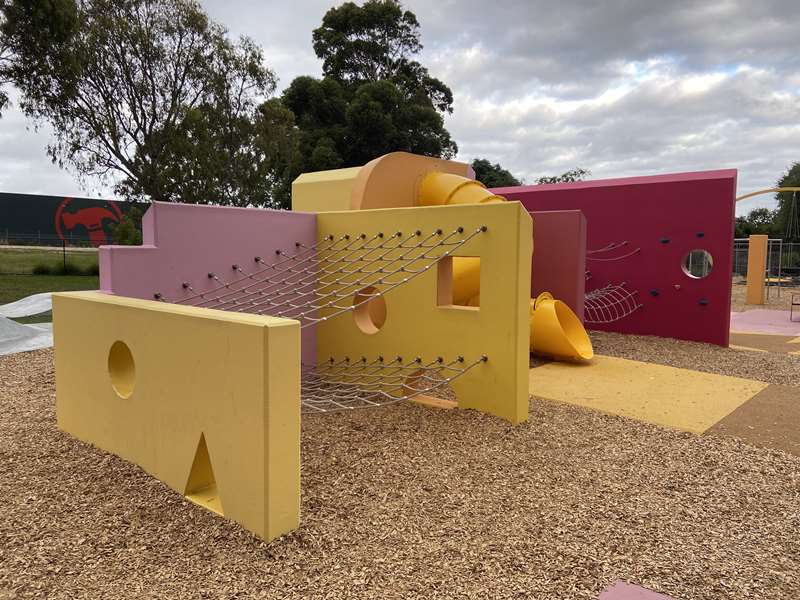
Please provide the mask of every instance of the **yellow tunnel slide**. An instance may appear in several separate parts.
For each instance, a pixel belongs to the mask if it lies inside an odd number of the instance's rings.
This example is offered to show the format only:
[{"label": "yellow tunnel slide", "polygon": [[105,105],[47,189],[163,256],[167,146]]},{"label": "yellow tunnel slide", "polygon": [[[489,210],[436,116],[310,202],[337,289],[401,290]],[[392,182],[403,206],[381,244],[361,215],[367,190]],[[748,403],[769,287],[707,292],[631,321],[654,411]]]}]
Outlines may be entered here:
[{"label": "yellow tunnel slide", "polygon": [[[530,303],[530,350],[535,353],[554,357],[558,359],[587,360],[593,358],[593,348],[588,335],[577,317],[567,304],[544,293]],[[422,206],[445,205],[481,204],[505,202],[505,198],[492,193],[479,181],[451,173],[430,172],[422,180],[417,197],[417,203]],[[457,305],[480,306],[480,258],[453,257],[453,300]]]}]

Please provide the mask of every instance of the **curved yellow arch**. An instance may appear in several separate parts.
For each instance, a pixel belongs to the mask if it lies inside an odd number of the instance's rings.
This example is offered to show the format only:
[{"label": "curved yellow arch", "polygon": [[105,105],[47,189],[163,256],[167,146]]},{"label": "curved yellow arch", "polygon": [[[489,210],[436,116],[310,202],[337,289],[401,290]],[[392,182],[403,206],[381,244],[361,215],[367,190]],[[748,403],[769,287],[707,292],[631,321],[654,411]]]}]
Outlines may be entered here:
[{"label": "curved yellow arch", "polygon": [[736,198],[736,202],[755,196],[765,194],[771,193],[790,192],[800,192],[800,187],[780,187],[778,188],[771,188],[749,193]]}]

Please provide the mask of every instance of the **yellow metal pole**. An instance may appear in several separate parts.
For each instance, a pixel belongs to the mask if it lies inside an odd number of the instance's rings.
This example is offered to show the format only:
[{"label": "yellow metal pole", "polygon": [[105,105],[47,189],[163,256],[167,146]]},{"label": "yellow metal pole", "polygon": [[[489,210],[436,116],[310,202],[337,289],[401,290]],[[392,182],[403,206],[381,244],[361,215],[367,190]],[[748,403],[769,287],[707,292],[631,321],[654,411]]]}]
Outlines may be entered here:
[{"label": "yellow metal pole", "polygon": [[736,202],[755,196],[765,194],[771,193],[790,192],[800,192],[800,187],[782,187],[778,188],[773,188],[761,190],[743,195],[736,198]]},{"label": "yellow metal pole", "polygon": [[746,296],[746,304],[759,305],[764,305],[764,300],[765,278],[768,237],[767,235],[750,235],[749,242]]}]

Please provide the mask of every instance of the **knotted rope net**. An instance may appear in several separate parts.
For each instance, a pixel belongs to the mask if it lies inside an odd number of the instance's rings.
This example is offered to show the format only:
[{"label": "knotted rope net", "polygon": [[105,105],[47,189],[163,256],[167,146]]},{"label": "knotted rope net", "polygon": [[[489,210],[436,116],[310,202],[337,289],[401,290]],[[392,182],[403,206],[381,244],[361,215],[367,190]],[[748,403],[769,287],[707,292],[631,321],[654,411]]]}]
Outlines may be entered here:
[{"label": "knotted rope net", "polygon": [[232,265],[233,276],[228,280],[218,273],[208,273],[208,278],[217,283],[211,289],[196,293],[192,283],[185,282],[181,285],[190,295],[183,298],[170,300],[159,293],[153,294],[157,299],[193,306],[298,319],[303,328],[353,310],[425,273],[487,229],[483,226],[470,231],[458,227],[448,232],[436,229],[426,234],[419,230],[405,234],[399,231],[388,236],[383,233],[329,236],[311,247],[297,241],[295,254],[276,249],[274,262],[267,262],[262,256],[253,257],[254,266],[249,271],[239,264]]},{"label": "knotted rope net", "polygon": [[[254,257],[250,269],[233,263],[230,276],[211,272],[206,276],[215,283],[209,290],[197,291],[190,281],[181,284],[188,296],[171,300],[159,293],[153,294],[157,299],[185,305],[298,319],[302,328],[323,322],[356,309],[427,272],[488,229],[482,226],[469,231],[459,226],[449,231],[438,228],[425,232],[418,230],[411,232],[330,235],[310,246],[296,241],[293,254],[279,248],[271,261],[259,256]],[[439,390],[488,359],[485,355],[470,361],[461,356],[448,361],[441,357],[425,363],[420,357],[405,363],[400,357],[389,360],[379,356],[371,360],[364,357],[358,360],[332,358],[319,365],[301,365],[301,403],[304,412],[323,413],[390,404]]]},{"label": "knotted rope net", "polygon": [[363,356],[358,360],[332,358],[327,362],[314,366],[303,366],[301,377],[301,397],[303,413],[320,413],[386,405],[406,400],[441,389],[488,359],[485,355],[469,362],[460,356],[448,362],[441,356],[427,363],[418,357],[405,363],[400,356],[389,361],[379,356],[371,360]]},{"label": "knotted rope net", "polygon": [[611,284],[586,293],[584,301],[584,322],[591,324],[598,324],[611,323],[623,319],[642,307],[638,299],[638,291],[631,291],[626,288],[624,281],[621,285]]}]

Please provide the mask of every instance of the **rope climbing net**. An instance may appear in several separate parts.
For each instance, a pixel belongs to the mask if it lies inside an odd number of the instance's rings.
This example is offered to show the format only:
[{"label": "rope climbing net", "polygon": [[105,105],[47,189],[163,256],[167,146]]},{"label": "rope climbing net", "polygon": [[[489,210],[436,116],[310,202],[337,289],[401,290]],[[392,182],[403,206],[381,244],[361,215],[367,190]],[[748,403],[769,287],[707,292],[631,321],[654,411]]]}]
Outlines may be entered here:
[{"label": "rope climbing net", "polygon": [[[628,251],[629,241],[624,241],[611,243],[604,247],[586,251],[588,261],[611,262],[621,260],[635,255],[641,252],[640,247]],[[621,249],[628,250],[622,254],[618,254],[614,256],[609,256],[616,251],[621,251]]]},{"label": "rope climbing net", "polygon": [[229,279],[217,273],[208,273],[208,278],[216,283],[211,289],[197,292],[189,281],[181,284],[190,296],[171,300],[158,293],[154,294],[155,299],[193,306],[298,319],[302,328],[325,321],[343,313],[352,311],[425,273],[473,239],[488,230],[485,225],[470,231],[460,226],[448,232],[438,228],[428,233],[418,230],[405,234],[399,231],[387,236],[383,233],[330,236],[311,246],[296,242],[294,254],[276,249],[274,263],[259,256],[253,257],[254,266],[249,270],[238,264],[232,265],[233,276]]},{"label": "rope climbing net", "polygon": [[462,355],[448,362],[440,356],[429,363],[418,357],[406,363],[401,357],[386,361],[381,355],[372,360],[365,357],[354,361],[347,357],[339,360],[331,358],[327,362],[314,366],[303,366],[301,377],[301,399],[303,413],[321,413],[387,405],[416,397],[443,388],[489,358],[484,355],[469,363]]},{"label": "rope climbing net", "polygon": [[584,301],[584,319],[586,323],[595,324],[611,323],[627,317],[642,307],[638,297],[638,291],[631,291],[626,288],[624,282],[618,285],[612,284],[587,292]]}]

